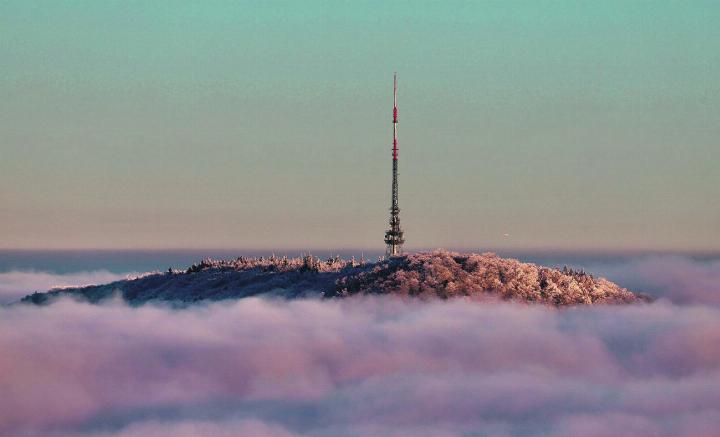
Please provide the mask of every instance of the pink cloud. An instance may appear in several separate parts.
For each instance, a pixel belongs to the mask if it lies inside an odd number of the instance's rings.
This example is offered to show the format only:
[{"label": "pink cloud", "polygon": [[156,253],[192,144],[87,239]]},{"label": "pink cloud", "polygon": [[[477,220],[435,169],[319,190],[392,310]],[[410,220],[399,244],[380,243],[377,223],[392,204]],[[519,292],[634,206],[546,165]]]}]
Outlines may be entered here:
[{"label": "pink cloud", "polygon": [[248,299],[177,311],[159,307],[130,308],[118,302],[97,306],[62,300],[48,307],[17,306],[0,309],[0,434],[41,433],[118,433],[122,435],[179,435],[205,431],[215,434],[256,426],[258,435],[406,435],[457,435],[478,429],[497,434],[561,435],[583,430],[586,435],[611,435],[619,429],[636,430],[638,434],[677,435],[678,430],[718,429],[712,415],[720,412],[720,350],[714,346],[720,335],[720,309],[712,306],[677,306],[666,302],[628,307],[593,307],[556,310],[543,307],[456,301],[431,303],[405,302],[388,298],[335,301],[271,301]]},{"label": "pink cloud", "polygon": [[653,256],[637,259],[621,264],[606,266],[601,264],[587,266],[589,271],[605,275],[614,281],[634,291],[648,292],[654,295],[667,298],[677,303],[697,303],[720,304],[720,260],[714,259],[704,261],[696,260],[681,256]]},{"label": "pink cloud", "polygon": [[177,422],[147,421],[130,424],[114,434],[115,437],[147,436],[162,437],[191,437],[202,436],[225,437],[247,436],[260,437],[290,437],[297,435],[280,426],[263,422],[258,420],[248,419],[250,420],[233,420],[216,422],[199,420],[195,421],[185,420]]}]

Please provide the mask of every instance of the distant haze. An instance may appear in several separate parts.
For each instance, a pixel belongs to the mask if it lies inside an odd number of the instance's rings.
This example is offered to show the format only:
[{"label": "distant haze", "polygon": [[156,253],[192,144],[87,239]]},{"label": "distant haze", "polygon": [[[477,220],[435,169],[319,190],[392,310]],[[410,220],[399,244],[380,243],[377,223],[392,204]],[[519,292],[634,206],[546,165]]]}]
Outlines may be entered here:
[{"label": "distant haze", "polygon": [[0,3],[0,248],[382,248],[390,201],[392,72],[399,72],[400,215],[409,247],[424,247],[711,250],[720,248],[720,170],[720,9],[714,1],[671,2],[463,1],[398,3],[376,1],[50,2],[7,0]]}]

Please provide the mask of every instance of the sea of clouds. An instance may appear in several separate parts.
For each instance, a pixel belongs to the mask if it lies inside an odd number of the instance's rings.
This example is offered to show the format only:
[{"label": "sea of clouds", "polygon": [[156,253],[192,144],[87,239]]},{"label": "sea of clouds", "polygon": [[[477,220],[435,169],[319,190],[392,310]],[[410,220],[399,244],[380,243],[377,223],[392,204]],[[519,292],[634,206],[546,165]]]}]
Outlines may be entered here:
[{"label": "sea of clouds", "polygon": [[[453,301],[423,303],[390,298],[278,301],[247,299],[179,310],[156,306],[128,307],[118,300],[97,306],[65,299],[44,308],[22,305],[0,307],[0,435],[133,435],[174,436],[194,435],[313,436],[376,435],[398,436],[513,435],[586,436],[646,435],[653,436],[716,436],[720,431],[720,263],[679,257],[656,257],[630,261],[621,266],[596,266],[623,285],[650,292],[660,299],[649,305],[580,307],[559,310],[531,305]],[[628,283],[616,279],[624,274]]]}]

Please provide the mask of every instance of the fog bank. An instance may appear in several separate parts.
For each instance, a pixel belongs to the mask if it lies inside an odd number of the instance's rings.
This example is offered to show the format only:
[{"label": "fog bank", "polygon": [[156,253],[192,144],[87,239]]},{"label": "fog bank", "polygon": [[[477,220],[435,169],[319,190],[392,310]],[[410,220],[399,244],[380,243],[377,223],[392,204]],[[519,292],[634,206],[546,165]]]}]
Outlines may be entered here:
[{"label": "fog bank", "polygon": [[574,308],[562,310],[512,304],[482,304],[460,300],[433,303],[405,302],[390,298],[272,302],[253,298],[178,311],[154,306],[130,308],[118,302],[98,306],[63,300],[46,307],[19,306],[0,309],[0,382],[4,395],[0,400],[0,434],[43,433],[144,435],[245,434],[276,436],[295,435],[455,435],[480,430],[490,435],[614,435],[621,433],[664,435],[710,435],[720,427],[720,310],[713,306],[680,306],[664,300],[649,305]]}]

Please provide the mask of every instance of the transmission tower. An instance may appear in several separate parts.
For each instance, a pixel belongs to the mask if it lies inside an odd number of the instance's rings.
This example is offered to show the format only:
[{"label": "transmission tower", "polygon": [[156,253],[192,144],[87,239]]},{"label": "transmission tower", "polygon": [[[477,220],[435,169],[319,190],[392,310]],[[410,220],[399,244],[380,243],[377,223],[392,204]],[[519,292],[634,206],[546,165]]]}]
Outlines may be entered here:
[{"label": "transmission tower", "polygon": [[398,152],[397,129],[398,120],[397,97],[397,74],[394,75],[393,98],[393,136],[392,159],[392,197],[390,211],[390,221],[389,219],[390,228],[385,232],[386,256],[391,257],[402,255],[402,246],[404,242],[403,233],[400,224],[398,200]]}]

